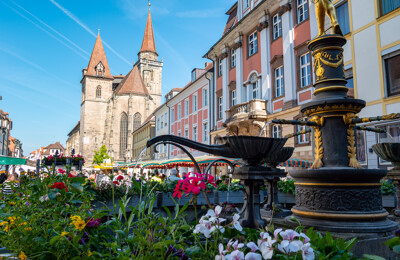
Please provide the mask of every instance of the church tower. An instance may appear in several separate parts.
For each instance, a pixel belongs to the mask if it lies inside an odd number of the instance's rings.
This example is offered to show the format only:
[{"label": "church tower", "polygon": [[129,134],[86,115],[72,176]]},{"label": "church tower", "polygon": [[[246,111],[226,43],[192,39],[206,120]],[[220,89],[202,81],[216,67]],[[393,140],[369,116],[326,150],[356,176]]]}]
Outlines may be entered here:
[{"label": "church tower", "polygon": [[112,86],[113,80],[103,46],[100,35],[98,34],[87,68],[83,69],[83,77],[81,81],[82,87],[81,109],[79,147],[79,153],[85,157],[87,165],[91,165],[94,154],[94,150],[98,150],[102,144],[104,138],[104,134],[107,105],[112,95]]},{"label": "church tower", "polygon": [[149,2],[149,8],[147,20],[143,39],[142,43],[141,48],[138,54],[138,60],[135,65],[137,65],[145,85],[147,88],[152,100],[149,103],[149,107],[150,113],[161,104],[161,90],[162,74],[163,62],[158,60],[158,54],[156,48],[154,37],[151,14],[150,8],[151,4]]}]

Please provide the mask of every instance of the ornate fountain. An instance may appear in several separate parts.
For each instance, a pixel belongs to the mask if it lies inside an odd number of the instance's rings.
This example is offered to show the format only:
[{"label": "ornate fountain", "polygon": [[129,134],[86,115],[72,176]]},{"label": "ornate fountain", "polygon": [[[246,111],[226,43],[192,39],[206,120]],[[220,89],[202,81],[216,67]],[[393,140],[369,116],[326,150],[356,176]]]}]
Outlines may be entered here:
[{"label": "ornate fountain", "polygon": [[[313,100],[301,107],[301,112],[309,119],[304,121],[286,120],[274,120],[274,123],[286,124],[307,125],[312,127],[314,139],[313,145],[315,159],[311,169],[291,170],[290,174],[296,181],[296,205],[291,209],[294,215],[304,226],[313,226],[317,229],[348,233],[353,232],[387,232],[396,228],[397,224],[387,219],[388,213],[382,206],[382,196],[380,188],[380,181],[388,171],[380,169],[363,169],[357,160],[356,151],[356,124],[365,122],[398,118],[400,114],[393,114],[385,116],[369,118],[358,118],[357,114],[366,106],[365,101],[347,97],[347,90],[344,70],[343,53],[343,47],[346,43],[346,38],[339,34],[326,35],[323,27],[325,10],[321,2],[331,3],[327,1],[319,1],[316,7],[320,29],[319,36],[309,42],[308,47],[314,58],[315,88]],[[337,28],[336,15],[330,15],[332,28]],[[379,132],[380,130],[358,127],[361,130],[370,130]],[[336,29],[336,33],[341,31]]]},{"label": "ornate fountain", "polygon": [[[241,225],[245,227],[256,228],[262,227],[266,225],[266,220],[261,218],[260,209],[260,188],[264,183],[265,178],[271,182],[285,175],[284,171],[274,167],[288,156],[288,149],[283,148],[287,140],[286,138],[272,138],[248,136],[229,136],[220,138],[218,145],[207,145],[189,140],[181,137],[170,135],[164,135],[151,138],[147,143],[147,147],[158,144],[166,143],[175,145],[182,149],[181,145],[218,156],[230,158],[241,158],[245,163],[245,165],[234,169],[233,178],[241,180],[242,184],[246,187],[244,200],[246,201],[243,211],[243,216]],[[273,166],[261,166],[262,161],[268,163]],[[270,193],[273,194],[277,192],[271,188]],[[294,149],[289,149],[290,156]],[[185,152],[193,159],[189,153]]]}]

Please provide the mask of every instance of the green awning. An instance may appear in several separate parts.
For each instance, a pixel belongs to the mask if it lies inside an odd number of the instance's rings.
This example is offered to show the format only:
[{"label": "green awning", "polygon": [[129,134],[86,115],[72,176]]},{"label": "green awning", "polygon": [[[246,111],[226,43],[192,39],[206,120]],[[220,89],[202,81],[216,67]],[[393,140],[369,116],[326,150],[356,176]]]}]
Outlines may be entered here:
[{"label": "green awning", "polygon": [[0,165],[25,165],[26,163],[26,159],[20,158],[16,158],[4,156],[0,156]]}]

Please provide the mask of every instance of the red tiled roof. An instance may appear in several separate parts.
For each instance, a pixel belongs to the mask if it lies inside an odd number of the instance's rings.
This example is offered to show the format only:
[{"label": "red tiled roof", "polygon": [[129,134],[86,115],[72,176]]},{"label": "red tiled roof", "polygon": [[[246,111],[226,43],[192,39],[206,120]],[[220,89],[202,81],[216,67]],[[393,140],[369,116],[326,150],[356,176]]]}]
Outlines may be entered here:
[{"label": "red tiled roof", "polygon": [[144,83],[140,74],[137,66],[134,66],[132,70],[127,74],[118,86],[116,90],[115,91],[116,94],[138,94],[149,95],[149,93]]},{"label": "red tiled roof", "polygon": [[100,36],[100,34],[98,34],[93,50],[91,56],[87,69],[87,71],[85,75],[96,76],[97,76],[96,70],[95,69],[97,65],[98,65],[100,61],[104,67],[104,72],[103,77],[110,78],[112,78],[108,63],[103,46]]},{"label": "red tiled roof", "polygon": [[141,52],[147,52],[145,51],[153,52],[157,54],[156,49],[153,31],[151,15],[151,13],[149,9],[146,25],[146,27],[142,44],[140,51]]}]

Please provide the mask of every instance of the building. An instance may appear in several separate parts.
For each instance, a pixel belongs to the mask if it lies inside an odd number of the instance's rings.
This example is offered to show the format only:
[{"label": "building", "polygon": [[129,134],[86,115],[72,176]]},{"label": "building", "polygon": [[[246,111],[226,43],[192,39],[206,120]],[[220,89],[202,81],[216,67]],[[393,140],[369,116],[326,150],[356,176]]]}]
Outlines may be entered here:
[{"label": "building", "polygon": [[0,156],[11,156],[9,150],[9,140],[10,134],[12,127],[12,121],[9,117],[9,113],[7,113],[0,109]]},{"label": "building", "polygon": [[10,136],[9,139],[9,156],[17,158],[22,158],[23,156],[22,144],[19,139],[13,138],[15,137]]},{"label": "building", "polygon": [[[348,1],[335,1],[339,12],[346,13],[347,17],[340,23],[348,41],[345,58],[345,68],[348,75],[352,75],[352,81],[354,85],[354,97],[367,101],[367,106],[360,112],[359,117],[368,117],[400,112],[400,32],[399,28],[400,22],[400,1],[368,0],[358,1],[350,0]],[[387,130],[387,134],[379,134],[359,131],[357,136],[358,142],[358,160],[363,167],[374,168],[386,168],[392,164],[382,160],[372,151],[371,146],[379,142],[400,142],[400,120],[366,123],[365,126],[382,128]]]},{"label": "building", "polygon": [[98,35],[88,66],[83,71],[82,84],[81,116],[79,122],[68,135],[67,146],[69,153],[73,149],[84,157],[89,166],[92,162],[95,150],[99,149],[102,145],[106,145],[110,155],[115,162],[131,161],[134,149],[132,137],[132,133],[140,127],[144,119],[149,117],[152,113],[161,103],[161,86],[163,62],[159,61],[154,38],[150,8],[149,10],[144,35],[137,61],[126,75],[113,76],[110,71],[106,56],[100,36]]},{"label": "building", "polygon": [[35,161],[39,159],[40,160],[51,155],[52,156],[56,155],[57,153],[60,155],[62,154],[66,156],[70,156],[70,154],[66,153],[66,150],[60,142],[56,142],[54,143],[49,145],[45,147],[42,147],[31,152],[28,158],[30,160]]},{"label": "building", "polygon": [[[134,162],[139,159],[139,157],[146,147],[147,141],[155,136],[155,119],[154,115],[150,115],[144,122],[141,126],[132,133],[134,150],[133,151],[133,160]],[[147,148],[140,158],[140,161],[144,161],[153,160],[155,159],[154,154],[154,145],[153,147]]]}]

